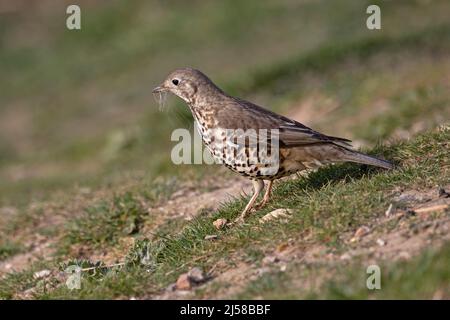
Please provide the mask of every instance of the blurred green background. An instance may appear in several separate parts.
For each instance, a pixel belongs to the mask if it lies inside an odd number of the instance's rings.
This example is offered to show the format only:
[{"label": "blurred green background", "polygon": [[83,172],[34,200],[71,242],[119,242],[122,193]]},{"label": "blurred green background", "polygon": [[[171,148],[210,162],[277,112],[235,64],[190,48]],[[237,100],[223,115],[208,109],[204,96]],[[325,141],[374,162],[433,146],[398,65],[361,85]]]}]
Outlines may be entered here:
[{"label": "blurred green background", "polygon": [[[380,138],[388,138],[391,129],[386,127],[385,119],[374,119],[376,127],[356,126],[360,119],[378,116],[371,111],[384,103],[383,111],[413,101],[419,111],[404,110],[408,117],[420,117],[430,110],[422,105],[430,99],[439,109],[448,99],[447,88],[441,83],[449,64],[437,53],[448,50],[450,2],[443,0],[363,1],[359,0],[337,1],[306,0],[252,1],[76,1],[81,8],[82,30],[66,29],[66,8],[72,1],[8,1],[0,3],[0,205],[27,203],[32,198],[44,198],[53,190],[75,185],[92,186],[113,181],[119,183],[131,174],[152,179],[161,175],[186,175],[186,166],[181,169],[170,163],[170,133],[175,128],[192,126],[191,117],[186,107],[173,97],[164,113],[159,111],[150,91],[174,68],[189,66],[200,69],[228,91],[281,112],[310,103],[319,110],[322,104],[336,111],[322,117],[330,122],[322,124],[308,116],[302,120],[332,134],[345,134],[351,138],[364,139],[363,143],[374,143]],[[366,7],[374,2],[382,5],[382,30],[373,31],[366,29]],[[338,120],[359,112],[358,121],[344,122]],[[401,77],[394,69],[399,63],[407,69]],[[401,126],[395,113],[388,120],[395,126]],[[382,56],[367,64],[367,60],[374,52]],[[419,78],[418,82],[411,81],[409,86],[403,81],[412,77]],[[197,173],[208,169],[197,167],[192,169]],[[443,119],[432,119],[430,125]]]}]

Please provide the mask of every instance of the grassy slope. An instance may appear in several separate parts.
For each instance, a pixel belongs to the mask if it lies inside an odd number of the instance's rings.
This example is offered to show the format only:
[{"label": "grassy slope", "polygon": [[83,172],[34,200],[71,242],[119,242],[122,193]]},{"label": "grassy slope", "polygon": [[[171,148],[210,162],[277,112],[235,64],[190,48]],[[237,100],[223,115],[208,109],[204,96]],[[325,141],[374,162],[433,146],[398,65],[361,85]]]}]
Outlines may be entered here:
[{"label": "grassy slope", "polygon": [[[231,202],[211,216],[201,216],[185,226],[178,235],[157,236],[151,241],[141,240],[128,252],[127,265],[120,269],[108,270],[104,275],[88,278],[84,281],[82,290],[70,291],[63,285],[50,292],[38,288],[34,291],[37,298],[107,298],[137,295],[141,296],[157,293],[176,279],[179,274],[194,266],[200,266],[209,271],[222,257],[230,257],[230,264],[249,259],[254,263],[260,263],[264,254],[290,238],[298,245],[311,246],[318,243],[324,244],[331,250],[345,251],[349,244],[341,239],[341,235],[371,222],[382,214],[391,201],[396,188],[428,189],[449,182],[447,145],[450,137],[449,127],[438,131],[425,134],[412,141],[388,147],[378,148],[377,153],[381,152],[398,163],[398,168],[390,173],[351,165],[342,165],[325,168],[307,177],[279,184],[275,190],[274,201],[265,209],[250,218],[246,224],[219,232],[220,241],[214,242],[204,240],[205,235],[217,233],[211,223],[218,217],[234,218],[244,205],[244,201]],[[447,269],[441,266],[447,254],[445,248],[441,254],[428,255],[413,262],[404,269],[390,266],[391,273],[386,277],[393,277],[395,281],[386,281],[385,287],[390,289],[380,297],[429,297],[429,290],[410,291],[408,285],[396,287],[398,281],[406,277],[403,272],[414,269],[417,264],[422,265],[430,275],[431,284],[421,279],[426,286],[431,286],[438,280],[444,284],[449,281]],[[244,297],[251,298],[262,295],[268,297],[303,297],[296,287],[292,288],[292,294],[284,288],[290,283],[289,277],[298,277],[294,267],[290,272],[274,278],[264,277],[251,285]],[[258,217],[276,207],[292,208],[294,213],[289,225],[276,222],[261,226],[258,222]],[[18,286],[33,285],[32,273],[26,272],[9,276],[1,287],[2,297],[10,297]],[[347,297],[359,297],[364,295],[360,286],[351,284]],[[150,252],[146,265],[141,265],[139,257],[141,252]],[[336,297],[337,293],[330,289],[324,293],[316,293],[321,297]],[[76,242],[92,242],[91,238],[77,238]],[[90,232],[98,236],[96,231],[86,228],[83,233]],[[345,288],[330,284],[330,288]],[[115,228],[114,232],[121,232],[121,228]]]},{"label": "grassy slope", "polygon": [[[332,299],[365,299],[369,298],[388,299],[429,299],[433,298],[440,299],[450,297],[450,276],[448,266],[448,262],[450,258],[450,244],[447,243],[444,247],[437,250],[429,249],[418,257],[407,263],[403,262],[398,262],[391,265],[385,264],[380,267],[387,269],[381,280],[384,285],[380,291],[370,292],[364,286],[364,281],[367,275],[362,272],[363,268],[354,267],[349,270],[341,270],[345,275],[345,279],[340,282],[331,282],[327,283],[324,291],[310,295],[311,299],[316,297]],[[363,281],[354,281],[354,274],[360,275]]]},{"label": "grassy slope", "polygon": [[304,279],[308,277],[319,277],[324,275],[319,272],[331,272],[323,266],[311,266],[305,271],[298,268],[285,273],[277,272],[267,274],[247,286],[244,292],[240,293],[236,298],[245,299],[260,297],[267,299],[400,299],[447,299],[450,295],[450,278],[448,267],[450,245],[448,242],[444,247],[437,249],[428,249],[419,256],[407,262],[403,261],[392,263],[383,262],[380,266],[381,274],[381,290],[368,290],[366,286],[366,280],[368,276],[366,272],[367,264],[362,261],[354,262],[349,265],[345,264],[334,266],[333,272],[337,275],[335,280],[326,280],[321,286],[314,290],[305,289],[298,283],[298,279]]}]

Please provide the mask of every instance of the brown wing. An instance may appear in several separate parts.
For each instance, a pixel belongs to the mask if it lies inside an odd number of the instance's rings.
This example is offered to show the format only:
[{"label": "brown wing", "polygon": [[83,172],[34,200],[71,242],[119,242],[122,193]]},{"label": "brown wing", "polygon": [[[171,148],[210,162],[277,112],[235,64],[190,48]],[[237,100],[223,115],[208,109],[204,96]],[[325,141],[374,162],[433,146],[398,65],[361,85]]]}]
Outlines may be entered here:
[{"label": "brown wing", "polygon": [[245,130],[250,129],[278,129],[280,146],[291,147],[321,143],[332,143],[342,145],[346,147],[350,147],[350,140],[342,138],[324,135],[296,121],[275,113],[252,103],[238,98],[231,98],[218,113],[218,118],[221,126],[230,129],[241,129]]}]

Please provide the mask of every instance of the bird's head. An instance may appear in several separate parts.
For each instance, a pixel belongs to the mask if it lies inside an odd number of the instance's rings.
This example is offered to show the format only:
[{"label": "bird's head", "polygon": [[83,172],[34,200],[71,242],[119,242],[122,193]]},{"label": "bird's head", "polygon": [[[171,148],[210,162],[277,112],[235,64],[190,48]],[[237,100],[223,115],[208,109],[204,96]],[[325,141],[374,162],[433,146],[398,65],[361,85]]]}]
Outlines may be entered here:
[{"label": "bird's head", "polygon": [[197,95],[204,93],[206,94],[212,91],[220,91],[207,76],[198,70],[190,68],[181,68],[183,69],[178,69],[169,74],[167,78],[157,87],[153,89],[153,94],[159,94],[167,92],[171,92],[190,104],[195,104]]}]

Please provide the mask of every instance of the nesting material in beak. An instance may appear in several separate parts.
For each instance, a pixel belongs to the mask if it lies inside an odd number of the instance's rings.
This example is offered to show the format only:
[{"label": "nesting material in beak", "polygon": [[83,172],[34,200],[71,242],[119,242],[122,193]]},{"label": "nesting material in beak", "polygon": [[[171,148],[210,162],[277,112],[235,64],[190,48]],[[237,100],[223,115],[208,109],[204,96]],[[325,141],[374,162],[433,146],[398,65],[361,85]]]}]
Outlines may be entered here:
[{"label": "nesting material in beak", "polygon": [[164,109],[167,96],[167,91],[163,88],[160,85],[152,90],[152,93],[155,100],[158,104],[159,106],[159,110],[162,111]]}]

